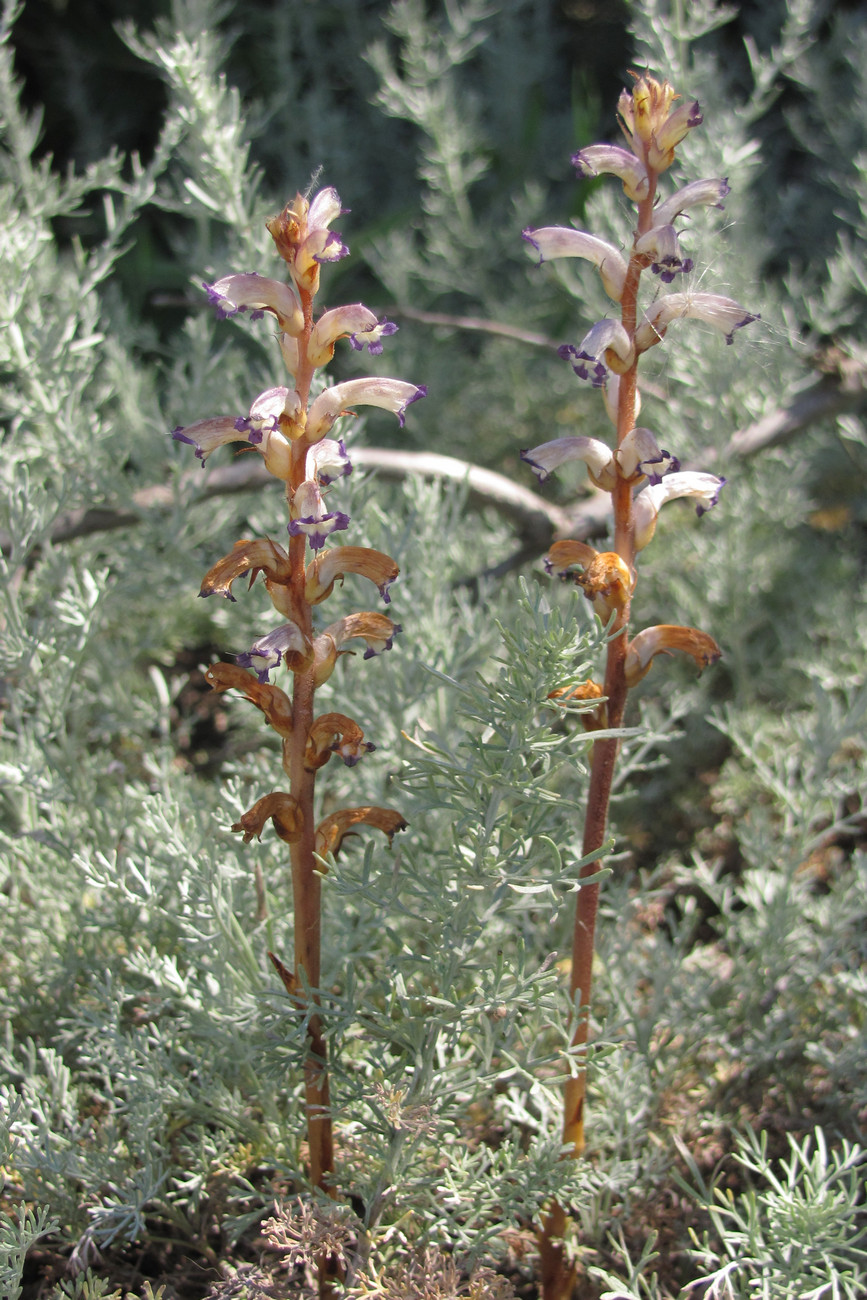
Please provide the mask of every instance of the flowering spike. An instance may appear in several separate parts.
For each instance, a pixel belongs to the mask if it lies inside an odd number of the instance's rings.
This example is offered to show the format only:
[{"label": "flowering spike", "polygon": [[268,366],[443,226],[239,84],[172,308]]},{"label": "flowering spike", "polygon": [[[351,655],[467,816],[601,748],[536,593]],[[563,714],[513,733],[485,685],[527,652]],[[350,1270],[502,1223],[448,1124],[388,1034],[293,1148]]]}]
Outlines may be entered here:
[{"label": "flowering spike", "polygon": [[659,654],[670,654],[676,651],[688,654],[693,658],[700,671],[718,662],[722,652],[713,638],[698,629],[673,625],[659,625],[642,630],[629,643],[626,654],[625,669],[627,684],[631,688],[645,676],[650,669],[654,657]]}]

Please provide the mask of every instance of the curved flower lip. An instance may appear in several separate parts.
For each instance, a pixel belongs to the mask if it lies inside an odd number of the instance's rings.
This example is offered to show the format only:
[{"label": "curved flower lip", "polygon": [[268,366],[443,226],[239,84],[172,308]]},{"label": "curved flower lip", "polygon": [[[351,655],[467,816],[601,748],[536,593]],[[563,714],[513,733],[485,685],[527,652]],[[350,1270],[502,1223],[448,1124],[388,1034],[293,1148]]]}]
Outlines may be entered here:
[{"label": "curved flower lip", "polygon": [[188,426],[179,426],[172,430],[171,437],[175,440],[195,447],[195,456],[202,462],[203,467],[209,455],[218,447],[230,442],[249,441],[245,433],[238,430],[237,421],[234,417],[216,417],[200,420]]},{"label": "curved flower lip", "polygon": [[[565,539],[552,544],[545,560],[546,571],[566,580],[572,577],[583,590],[586,597],[593,602],[595,610],[604,621],[614,612],[620,612],[628,602],[635,584],[634,577],[623,558],[615,552],[598,552],[587,544],[575,539]],[[582,572],[575,576],[569,571],[575,566],[580,566]]]},{"label": "curved flower lip", "polygon": [[727,344],[731,344],[736,330],[760,318],[758,314],[749,313],[737,302],[720,294],[677,292],[658,299],[647,311],[635,334],[635,352],[644,352],[663,338],[669,324],[674,320],[687,317],[701,320],[715,327],[725,334]]},{"label": "curved flower lip", "polygon": [[353,350],[362,350],[366,345],[373,356],[383,352],[381,338],[395,333],[398,327],[384,317],[378,318],[360,302],[335,308],[325,312],[316,323],[313,329],[308,350],[308,356],[312,364],[318,367],[326,364],[332,359],[335,343],[340,338],[348,336]]},{"label": "curved flower lip", "polygon": [[561,465],[572,460],[579,459],[585,462],[590,477],[594,484],[607,491],[612,491],[616,483],[616,474],[613,454],[610,448],[600,440],[582,436],[573,436],[556,439],[529,450],[522,450],[519,455],[533,470],[541,484],[545,483],[553,471]]},{"label": "curved flower lip", "polygon": [[659,447],[652,433],[647,428],[633,428],[624,438],[619,449],[615,453],[615,458],[625,479],[632,480],[641,476],[646,476],[650,484],[659,484],[665,474],[679,470],[679,461],[666,450]]},{"label": "curved flower lip", "polygon": [[674,160],[674,149],[683,140],[690,130],[702,124],[703,116],[698,101],[692,101],[682,105],[668,116],[665,120],[653,133],[647,155],[649,166],[658,171],[667,169]]},{"label": "curved flower lip", "polygon": [[571,161],[579,178],[594,178],[602,174],[613,174],[621,179],[626,196],[636,202],[645,199],[649,192],[649,179],[645,166],[635,154],[620,146],[604,144],[595,144],[580,150],[571,156]]},{"label": "curved flower lip", "polygon": [[317,550],[323,546],[327,537],[333,532],[346,529],[350,521],[349,516],[340,511],[326,512],[324,502],[317,482],[313,480],[305,480],[297,488],[292,498],[290,509],[291,517],[288,529],[290,536],[305,535],[312,549]]},{"label": "curved flower lip", "polygon": [[312,657],[313,647],[295,623],[290,622],[278,627],[252,644],[249,650],[236,655],[236,661],[241,666],[255,671],[260,682],[269,682],[269,672],[284,662],[290,670],[306,667]]},{"label": "curved flower lip", "polygon": [[583,231],[561,227],[526,228],[522,233],[522,238],[533,246],[539,254],[540,265],[547,260],[571,257],[583,258],[592,262],[599,270],[606,293],[615,301],[619,302],[622,298],[627,269],[627,263],[617,248],[603,240]]},{"label": "curved flower lip", "polygon": [[359,808],[343,809],[331,814],[322,820],[316,828],[315,837],[315,851],[321,858],[329,854],[335,856],[339,850],[344,839],[353,827],[364,824],[383,831],[391,842],[394,834],[407,828],[408,824],[400,813],[395,810],[371,806],[364,806]]},{"label": "curved flower lip", "polygon": [[340,546],[329,549],[309,564],[305,574],[305,599],[311,604],[319,604],[331,594],[335,581],[342,580],[346,573],[353,573],[367,578],[376,585],[384,602],[390,603],[389,588],[399,574],[399,567],[389,556],[382,552],[371,548],[348,546]]},{"label": "curved flower lip", "polygon": [[325,628],[314,642],[314,682],[318,688],[331,674],[339,656],[345,652],[342,648],[346,641],[356,638],[365,639],[367,646],[363,658],[368,659],[392,648],[394,637],[402,631],[402,627],[383,614],[371,611],[366,611],[348,615]]},{"label": "curved flower lip", "polygon": [[269,581],[284,584],[289,582],[291,575],[289,556],[280,546],[268,539],[237,541],[230,553],[217,562],[208,572],[202,582],[199,596],[205,598],[217,593],[234,603],[235,599],[231,590],[233,582],[244,573],[251,572],[251,585],[260,571]]},{"label": "curved flower lip", "polygon": [[311,725],[305,750],[304,764],[307,770],[315,771],[327,763],[333,753],[338,755],[347,767],[355,766],[365,754],[375,751],[376,745],[364,739],[364,733],[357,723],[346,715],[336,712],[320,715]]},{"label": "curved flower lip", "polygon": [[691,497],[697,500],[696,512],[699,516],[717,504],[719,493],[727,480],[707,473],[683,471],[667,475],[659,483],[647,486],[637,496],[634,503],[634,544],[636,552],[643,549],[652,538],[659,510],[667,501],[682,497]]},{"label": "curved flower lip", "polygon": [[312,442],[316,442],[328,433],[338,417],[350,413],[352,404],[376,406],[390,411],[398,417],[400,427],[404,426],[406,409],[414,402],[427,395],[427,387],[387,378],[368,377],[344,382],[326,389],[319,394],[309,409],[306,428],[307,437]]},{"label": "curved flower lip", "polygon": [[242,273],[225,276],[213,284],[203,283],[204,288],[220,319],[225,319],[248,310],[252,312],[251,319],[260,319],[266,310],[275,315],[283,331],[291,335],[297,335],[302,332],[304,324],[302,311],[295,292],[288,284],[253,273]]},{"label": "curved flower lip", "polygon": [[660,276],[662,283],[671,283],[676,274],[691,272],[694,265],[692,259],[681,256],[677,232],[672,224],[655,226],[635,242],[635,252],[652,257],[651,271]]},{"label": "curved flower lip", "polygon": [[333,187],[325,187],[310,200],[299,194],[285,206],[281,213],[266,223],[278,250],[288,265],[296,284],[307,293],[315,293],[318,287],[319,265],[323,262],[336,260],[348,254],[348,249],[339,235],[328,230],[329,225],[343,212],[337,192]]},{"label": "curved flower lip", "polygon": [[654,224],[659,226],[670,224],[685,211],[694,206],[711,206],[723,208],[723,199],[731,192],[726,178],[697,179],[678,190],[666,200],[658,204],[653,211]]},{"label": "curved flower lip", "polygon": [[303,817],[297,800],[287,792],[275,791],[257,800],[253,807],[243,814],[239,822],[232,825],[232,831],[242,832],[245,844],[254,838],[260,838],[266,822],[270,819],[278,836],[285,842],[291,843],[299,839],[303,829]]},{"label": "curved flower lip", "polygon": [[283,738],[291,738],[293,726],[293,710],[291,700],[279,687],[257,680],[244,668],[237,664],[217,663],[209,667],[205,673],[206,680],[218,694],[233,689],[240,691],[247,699],[263,712],[269,724]]},{"label": "curved flower lip", "polygon": [[308,451],[306,461],[306,478],[318,482],[320,486],[326,486],[340,478],[350,475],[353,469],[343,440],[323,438]]},{"label": "curved flower lip", "polygon": [[656,655],[680,652],[691,655],[700,671],[715,664],[721,656],[721,649],[712,637],[698,629],[673,625],[659,625],[642,630],[629,642],[625,660],[626,685],[631,688],[647,674]]},{"label": "curved flower lip", "polygon": [[609,367],[616,370],[627,370],[634,360],[634,353],[628,334],[620,322],[605,318],[593,326],[577,348],[573,345],[565,344],[558,347],[558,354],[565,360],[569,360],[575,373],[581,378],[590,381],[594,387],[601,387],[605,382]]},{"label": "curved flower lip", "polygon": [[273,432],[287,423],[291,426],[295,421],[300,411],[301,405],[298,393],[293,389],[283,386],[278,386],[266,390],[257,396],[252,405],[248,416],[238,418],[235,422],[235,426],[238,431],[247,433],[249,442],[256,445],[262,442],[263,435]]}]

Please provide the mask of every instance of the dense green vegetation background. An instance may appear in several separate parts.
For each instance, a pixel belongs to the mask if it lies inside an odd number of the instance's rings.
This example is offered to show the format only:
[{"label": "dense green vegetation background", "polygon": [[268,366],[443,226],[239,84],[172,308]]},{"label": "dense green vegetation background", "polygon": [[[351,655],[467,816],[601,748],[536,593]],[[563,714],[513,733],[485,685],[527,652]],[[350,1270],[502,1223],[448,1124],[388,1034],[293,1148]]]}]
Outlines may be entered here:
[{"label": "dense green vegetation background", "polygon": [[[397,482],[358,472],[339,488],[354,538],[395,554],[403,570],[395,606],[405,631],[393,654],[341,674],[332,697],[361,720],[378,753],[352,773],[327,771],[326,801],[399,801],[412,826],[399,848],[358,844],[326,882],[327,985],[343,1185],[351,1188],[350,1236],[368,1241],[367,1295],[479,1294],[534,1295],[531,1217],[552,1191],[570,1199],[580,1223],[584,1295],[667,1296],[704,1278],[740,1297],[863,1294],[863,1126],[867,1105],[864,807],[867,508],[867,433],[863,419],[867,206],[867,11],[862,4],[582,4],[321,0],[256,5],[39,3],[4,7],[0,229],[3,577],[0,768],[0,1295],[183,1295],[305,1294],[304,1267],[285,1269],[262,1220],[304,1187],[298,1078],[305,1037],[264,956],[292,948],[289,892],[280,844],[240,845],[227,827],[276,777],[278,757],[243,705],[207,691],[201,668],[251,642],[269,615],[258,588],[230,607],[194,599],[203,573],[238,539],[282,529],[280,497],[263,489],[207,493],[232,458],[198,473],[167,430],[207,415],[239,411],[282,374],[267,328],[213,321],[198,285],[233,270],[276,271],[263,222],[319,168],[350,210],[341,225],[353,255],[328,273],[328,305],[361,300],[401,325],[375,370],[429,386],[403,429],[373,416],[352,429],[355,444],[446,453],[532,486],[517,451],[574,431],[608,435],[597,393],[583,390],[550,345],[578,339],[606,305],[592,271],[534,269],[520,243],[522,227],[570,221],[622,244],[630,235],[618,184],[575,184],[568,161],[575,147],[617,136],[613,105],[630,67],[647,68],[701,99],[706,123],[685,145],[675,181],[728,175],[727,207],[690,223],[694,281],[763,314],[732,346],[684,323],[648,356],[642,418],[681,459],[729,478],[720,506],[704,520],[670,505],[641,571],[636,622],[699,625],[720,640],[725,657],[701,682],[680,665],[657,666],[636,695],[613,828],[617,839],[604,894],[588,1159],[575,1171],[558,1161],[558,1070],[569,1023],[558,963],[567,950],[587,740],[545,706],[549,690],[598,664],[600,633],[578,595],[544,578],[539,533],[480,496],[405,469]],[[546,488],[546,498],[577,516],[587,503],[576,475]],[[363,373],[356,355],[338,355],[331,380]]]}]

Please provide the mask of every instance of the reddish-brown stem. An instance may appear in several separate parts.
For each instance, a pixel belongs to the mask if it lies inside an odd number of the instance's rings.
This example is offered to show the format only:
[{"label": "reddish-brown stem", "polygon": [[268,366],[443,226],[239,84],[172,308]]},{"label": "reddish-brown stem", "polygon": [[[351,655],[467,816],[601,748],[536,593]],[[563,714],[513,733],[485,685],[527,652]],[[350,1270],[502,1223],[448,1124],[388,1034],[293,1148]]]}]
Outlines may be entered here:
[{"label": "reddish-brown stem", "polygon": [[[293,731],[285,761],[292,794],[300,810],[301,834],[291,847],[294,918],[294,979],[299,1009],[306,1010],[304,989],[311,989],[308,1025],[308,1050],[304,1065],[305,1103],[311,1186],[334,1198],[334,1153],[326,1041],[318,1008],[321,973],[321,883],[315,855],[315,819],[314,798],[316,773],[304,767],[305,746],[314,718],[315,673],[312,666],[294,673],[293,702]],[[305,582],[306,539],[303,534],[289,537],[292,607],[302,634],[312,642],[313,633],[312,610],[304,596]],[[298,341],[299,364],[294,386],[306,411],[314,367],[308,361],[308,346],[313,324],[313,295],[302,289],[300,293],[304,315],[304,330]],[[318,1259],[319,1300],[331,1300],[341,1272],[330,1255]],[[288,499],[306,478],[307,438],[302,436],[292,447],[292,474],[287,495]]]},{"label": "reddish-brown stem", "polygon": [[[588,1040],[596,920],[599,900],[599,882],[592,882],[579,888],[573,933],[570,990],[577,1017],[570,1048],[578,1063],[578,1073],[568,1078],[564,1086],[563,1146],[567,1155],[577,1159],[584,1153],[585,1139],[586,1066],[583,1060]],[[598,739],[593,745],[583,840],[583,855],[600,854],[606,839],[609,806],[618,750],[617,739]],[[567,1224],[566,1210],[559,1202],[552,1203],[539,1234],[541,1294],[544,1300],[568,1300],[574,1290],[577,1268],[567,1261],[563,1238]],[[627,646],[630,605],[628,600],[616,614],[609,631],[604,690],[607,701],[607,727],[614,729],[622,724],[628,691],[624,670]],[[631,484],[619,478],[612,494],[614,521],[614,549],[632,570],[634,556]],[[617,447],[634,426],[637,388],[637,360],[620,376],[617,427]],[[621,304],[622,324],[632,339],[636,329],[638,285],[644,262],[633,254],[629,262]],[[638,233],[648,226],[653,203],[653,193],[639,209]],[[581,868],[582,879],[597,873],[600,865],[599,855]]]}]

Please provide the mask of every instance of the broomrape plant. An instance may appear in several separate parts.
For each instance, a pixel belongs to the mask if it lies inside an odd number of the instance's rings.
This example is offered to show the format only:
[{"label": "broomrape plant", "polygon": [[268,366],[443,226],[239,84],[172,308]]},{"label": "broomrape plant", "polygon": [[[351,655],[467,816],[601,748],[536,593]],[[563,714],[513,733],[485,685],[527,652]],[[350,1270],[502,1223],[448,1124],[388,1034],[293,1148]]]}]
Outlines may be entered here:
[{"label": "broomrape plant", "polygon": [[[343,211],[335,188],[324,188],[310,198],[299,193],[267,227],[290,272],[286,283],[253,274],[232,274],[204,287],[220,318],[250,311],[254,319],[268,312],[277,319],[280,346],[292,384],[270,388],[255,398],[247,416],[207,418],[173,432],[174,439],[193,445],[202,462],[220,445],[242,441],[262,454],[267,470],[284,483],[289,516],[287,548],[269,538],[243,539],[206,574],[199,595],[233,599],[233,582],[249,573],[251,583],[261,574],[273,604],[286,621],[236,656],[236,662],[212,664],[206,676],[216,692],[236,690],[257,707],[282,741],[282,762],[289,789],[266,792],[232,827],[246,842],[260,837],[269,821],[291,854],[294,914],[294,961],[290,970],[275,954],[268,954],[293,1004],[306,1021],[309,1050],[305,1065],[305,1099],[311,1187],[333,1198],[334,1159],[326,1044],[318,1008],[321,958],[321,873],[340,850],[345,836],[360,824],[376,827],[390,838],[407,824],[397,809],[366,806],[337,810],[318,820],[315,811],[315,776],[335,754],[349,767],[375,748],[354,720],[341,712],[315,713],[315,692],[331,675],[348,642],[363,640],[365,660],[390,648],[401,626],[377,610],[352,613],[316,631],[313,614],[347,573],[371,580],[385,604],[399,568],[389,556],[372,548],[325,544],[332,535],[348,529],[349,517],[326,502],[327,487],[352,471],[344,442],[328,435],[353,404],[378,406],[394,413],[403,426],[406,407],[426,394],[426,388],[395,379],[366,377],[326,387],[310,400],[315,373],[332,359],[337,340],[348,337],[351,347],[377,355],[396,326],[357,303],[313,314],[322,265],[343,258],[349,250],[330,226]],[[343,1268],[338,1254],[325,1248],[318,1257],[321,1296],[329,1295]],[[270,674],[281,667],[293,675],[291,693],[270,682]]]},{"label": "broomrape plant", "polygon": [[[636,558],[653,538],[660,508],[671,499],[693,498],[699,516],[716,504],[724,479],[708,473],[681,470],[677,460],[649,429],[636,426],[640,405],[637,377],[640,356],[664,340],[670,325],[683,318],[698,319],[720,330],[731,345],[735,331],[757,319],[736,302],[718,294],[678,290],[656,294],[648,305],[642,306],[642,275],[649,270],[656,284],[668,285],[692,271],[693,261],[682,254],[676,222],[695,207],[721,206],[729,188],[725,177],[695,180],[665,198],[657,192],[660,178],[674,163],[676,146],[703,121],[697,101],[674,105],[680,97],[669,83],[634,74],[635,87],[620,94],[618,112],[627,147],[594,143],[571,158],[579,179],[614,174],[637,211],[633,242],[627,256],[610,243],[581,230],[558,227],[529,228],[522,235],[543,261],[576,256],[597,266],[606,294],[620,309],[620,316],[595,322],[578,345],[564,344],[558,351],[580,378],[601,389],[607,413],[616,431],[614,447],[587,436],[562,437],[521,453],[543,483],[563,462],[582,460],[593,485],[612,496],[613,549],[601,553],[581,540],[559,539],[549,550],[545,564],[550,573],[577,582],[607,628],[609,637],[604,682],[589,681],[567,693],[569,698],[600,701],[583,722],[590,731],[621,727],[629,690],[642,680],[658,655],[681,652],[691,656],[700,670],[716,662],[722,652],[712,636],[694,627],[658,625],[630,634],[630,605],[637,579]],[[586,1050],[599,880],[590,880],[580,889],[576,906],[571,963],[571,992],[579,1013],[572,1046],[578,1054]],[[583,842],[584,856],[598,855],[603,848],[619,740],[606,734],[594,742]],[[563,1240],[567,1224],[566,1208],[556,1202],[548,1209],[539,1236],[543,1293],[547,1300],[563,1300],[572,1293],[576,1272]],[[577,1159],[583,1152],[586,1070],[581,1069],[565,1083],[563,1141],[566,1154]],[[592,860],[581,869],[585,878],[599,869]]]}]

